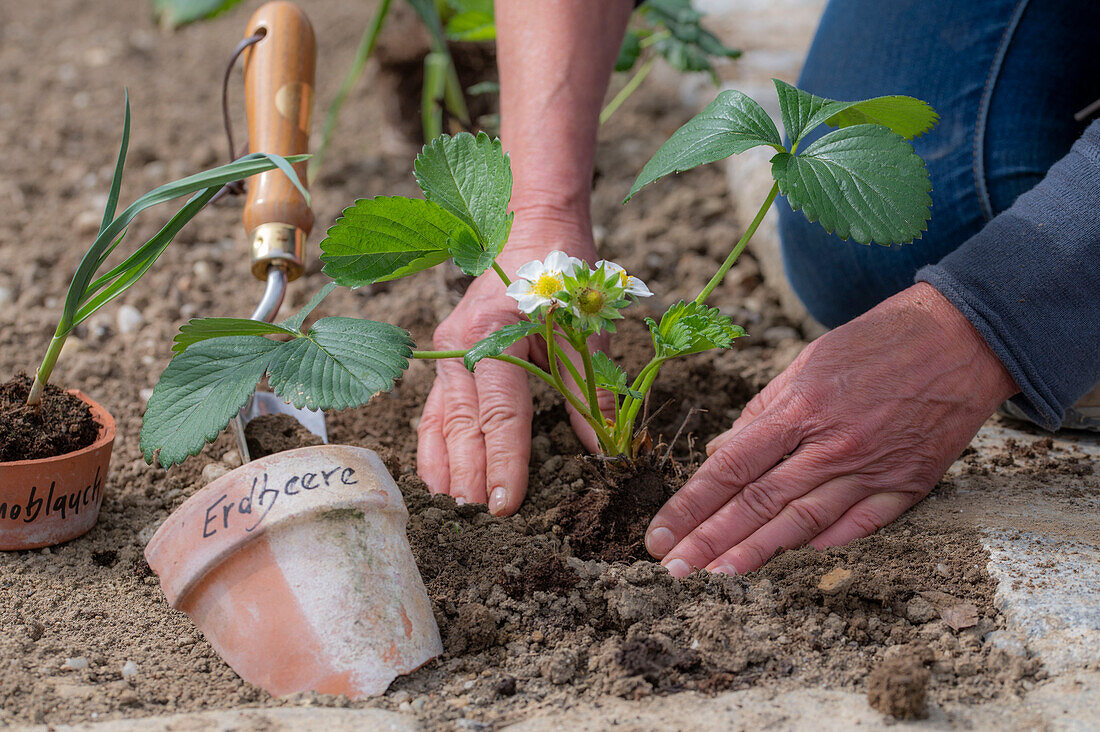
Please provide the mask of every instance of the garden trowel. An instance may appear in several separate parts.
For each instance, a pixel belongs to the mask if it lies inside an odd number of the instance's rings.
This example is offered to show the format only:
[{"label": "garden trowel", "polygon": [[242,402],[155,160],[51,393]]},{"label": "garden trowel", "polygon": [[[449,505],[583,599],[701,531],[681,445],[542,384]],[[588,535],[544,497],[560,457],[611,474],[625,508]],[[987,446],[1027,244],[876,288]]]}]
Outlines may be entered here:
[{"label": "garden trowel", "polygon": [[[286,156],[307,153],[312,111],[316,50],[313,28],[304,13],[291,2],[280,1],[263,4],[250,19],[245,36],[254,40],[243,54],[249,152],[261,151]],[[305,265],[305,242],[314,222],[310,205],[282,172],[274,170],[249,179],[242,220],[251,246],[251,272],[266,285],[261,301],[250,317],[255,320],[273,322],[282,304],[288,282],[302,276]],[[328,443],[324,412],[296,408],[269,392],[258,391],[232,422],[242,462],[251,460],[244,436],[244,425],[258,415],[279,413],[291,415],[311,432]],[[306,184],[306,163],[294,165],[300,181]]]}]

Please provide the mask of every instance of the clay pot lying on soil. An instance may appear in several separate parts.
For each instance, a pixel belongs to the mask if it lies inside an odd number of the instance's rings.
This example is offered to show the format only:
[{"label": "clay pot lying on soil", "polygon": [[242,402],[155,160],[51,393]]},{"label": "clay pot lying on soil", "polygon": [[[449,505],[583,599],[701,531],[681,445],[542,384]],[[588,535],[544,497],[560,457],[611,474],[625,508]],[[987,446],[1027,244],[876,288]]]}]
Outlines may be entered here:
[{"label": "clay pot lying on soil", "polygon": [[244,679],[278,696],[307,690],[356,697],[382,694],[396,676],[413,670],[443,652],[438,629],[405,533],[408,514],[399,490],[376,452],[357,447],[325,445],[288,450],[245,464],[209,484],[175,511],[150,541],[145,554],[172,606],[188,614],[224,660]]},{"label": "clay pot lying on soil", "polygon": [[84,403],[98,427],[98,434],[92,443],[79,449],[55,456],[34,459],[0,462],[0,550],[23,550],[55,545],[80,536],[90,530],[98,518],[116,430],[114,419],[103,407],[78,390],[67,391]]}]

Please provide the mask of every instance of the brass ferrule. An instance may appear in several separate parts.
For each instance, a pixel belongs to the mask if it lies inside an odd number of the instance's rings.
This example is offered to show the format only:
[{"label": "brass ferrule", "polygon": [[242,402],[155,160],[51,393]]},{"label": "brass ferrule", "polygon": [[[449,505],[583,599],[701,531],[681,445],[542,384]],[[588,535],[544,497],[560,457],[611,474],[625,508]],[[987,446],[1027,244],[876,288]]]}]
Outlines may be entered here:
[{"label": "brass ferrule", "polygon": [[251,246],[251,271],[259,280],[266,280],[268,268],[273,264],[280,264],[286,268],[288,281],[293,281],[302,275],[304,271],[305,234],[294,225],[282,223],[267,223],[256,227],[250,234]]}]

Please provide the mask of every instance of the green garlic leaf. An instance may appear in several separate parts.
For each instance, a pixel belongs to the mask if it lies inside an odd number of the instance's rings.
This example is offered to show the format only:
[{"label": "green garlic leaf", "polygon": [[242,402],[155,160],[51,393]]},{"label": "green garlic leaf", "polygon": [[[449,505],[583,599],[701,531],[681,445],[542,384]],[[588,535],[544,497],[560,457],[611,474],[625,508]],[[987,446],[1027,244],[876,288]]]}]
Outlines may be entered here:
[{"label": "green garlic leaf", "polygon": [[235,336],[256,336],[277,335],[298,336],[297,332],[279,325],[248,319],[238,318],[212,317],[211,318],[193,319],[181,326],[173,341],[172,352],[181,353],[195,344],[207,340]]},{"label": "green garlic leaf", "polygon": [[462,221],[438,204],[420,199],[381,196],[371,199],[360,199],[344,210],[341,217],[327,230],[325,239],[321,242],[323,271],[339,285],[353,288],[373,283],[405,277],[443,262],[450,256],[449,243],[458,230],[469,229]]},{"label": "green garlic leaf", "polygon": [[823,123],[840,128],[862,124],[878,124],[886,127],[906,139],[912,139],[932,129],[940,117],[927,102],[911,97],[898,95],[878,97],[861,101],[838,101],[820,97],[796,88],[777,79],[773,79],[779,99],[783,123],[788,137],[794,146],[811,131]]},{"label": "green garlic leaf", "polygon": [[651,318],[645,319],[652,335],[658,357],[667,358],[719,348],[730,348],[735,339],[746,335],[744,329],[732,323],[731,319],[715,308],[694,302],[686,303],[681,301],[670,308],[662,317],[659,324]]},{"label": "green garlic leaf", "polygon": [[336,282],[330,282],[323,287],[309,300],[305,306],[296,313],[278,324],[284,327],[291,329],[296,332],[300,332],[302,325],[306,319],[337,286]]},{"label": "green garlic leaf", "polygon": [[153,0],[153,10],[162,27],[172,29],[200,20],[210,19],[227,11],[241,2],[241,0]]},{"label": "green garlic leaf", "polygon": [[483,250],[499,253],[506,242],[512,220],[508,210],[512,187],[512,175],[508,159],[499,140],[489,138],[483,131],[476,136],[464,132],[452,137],[444,135],[427,144],[414,163],[415,176],[427,199],[445,209],[469,226],[477,236]]},{"label": "green garlic leaf", "polygon": [[463,360],[465,366],[468,370],[473,371],[477,363],[484,359],[499,356],[510,346],[526,337],[542,332],[543,326],[537,322],[527,321],[521,321],[506,326],[474,344],[468,351]]},{"label": "green garlic leaf", "polygon": [[842,239],[852,238],[861,243],[893,244],[910,242],[925,229],[930,216],[931,184],[925,164],[902,137],[879,125],[858,125],[833,131],[813,143],[798,156],[780,152],[772,160],[772,174],[794,210],[802,210],[810,222],[817,221],[830,233],[835,232]]},{"label": "green garlic leaf", "polygon": [[147,405],[140,438],[140,447],[147,462],[152,464],[155,458],[164,467],[170,467],[199,452],[205,443],[214,440],[247,402],[267,368],[273,352],[283,344],[263,337],[249,336],[233,336],[213,339],[197,343],[172,359],[155,387]]},{"label": "green garlic leaf", "polygon": [[643,187],[672,172],[682,172],[701,165],[717,161],[760,145],[769,145],[778,150],[784,149],[777,129],[767,113],[753,100],[742,92],[731,90],[723,92],[700,113],[690,120],[670,137],[643,168],[625,200],[627,201]]},{"label": "green garlic leaf", "polygon": [[294,406],[315,409],[345,409],[366,404],[376,393],[392,390],[395,381],[408,366],[414,344],[406,330],[385,323],[346,317],[328,317],[317,321],[306,335],[281,344],[271,359],[268,371],[269,384],[276,394]]}]

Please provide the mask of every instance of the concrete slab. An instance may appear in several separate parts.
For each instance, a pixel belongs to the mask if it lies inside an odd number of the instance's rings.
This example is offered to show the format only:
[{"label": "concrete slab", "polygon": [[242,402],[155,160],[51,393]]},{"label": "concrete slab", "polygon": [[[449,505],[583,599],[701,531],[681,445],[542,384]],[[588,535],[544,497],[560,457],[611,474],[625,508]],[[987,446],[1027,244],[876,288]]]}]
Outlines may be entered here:
[{"label": "concrete slab", "polygon": [[383,732],[418,732],[422,728],[414,717],[400,713],[371,709],[292,708],[226,710],[152,717],[142,719],[116,720],[80,725],[44,725],[16,728],[14,732],[148,732],[206,732],[216,730],[239,732],[272,732],[306,730],[323,730],[327,732],[357,732],[364,730]]},{"label": "concrete slab", "polygon": [[928,719],[916,721],[895,721],[867,707],[865,697],[854,693],[802,688],[772,695],[755,689],[723,693],[712,698],[692,693],[634,702],[614,698],[575,708],[563,714],[535,717],[505,728],[509,732],[585,732],[612,728],[629,732],[648,730],[691,730],[697,732],[783,729],[828,732],[857,728],[871,730],[911,730],[998,729],[1006,732],[1033,729],[1077,731],[1100,729],[1100,672],[1079,672],[1038,685],[1022,699],[976,705],[948,705],[930,708]]}]

